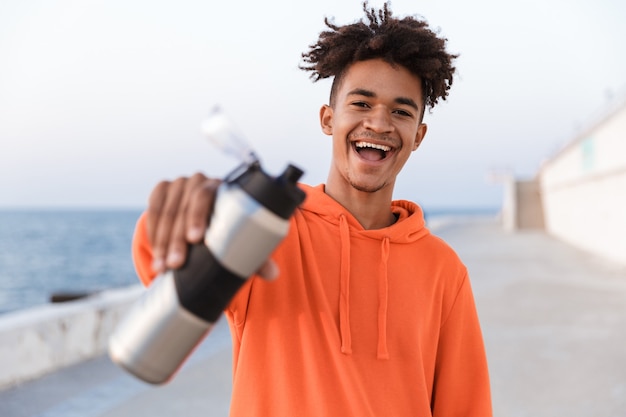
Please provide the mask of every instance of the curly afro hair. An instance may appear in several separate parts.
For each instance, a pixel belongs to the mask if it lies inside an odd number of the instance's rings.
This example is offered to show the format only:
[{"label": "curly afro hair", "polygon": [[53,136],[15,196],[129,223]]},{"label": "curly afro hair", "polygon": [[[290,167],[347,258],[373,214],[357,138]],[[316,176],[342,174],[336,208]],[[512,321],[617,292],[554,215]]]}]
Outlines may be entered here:
[{"label": "curly afro hair", "polygon": [[430,29],[427,22],[416,17],[397,18],[392,16],[389,3],[385,3],[381,10],[369,9],[367,0],[362,5],[367,21],[362,20],[342,26],[335,25],[326,17],[324,21],[329,30],[321,32],[317,42],[310,46],[309,51],[302,54],[303,62],[298,68],[311,72],[311,78],[314,82],[324,78],[334,77],[329,103],[333,105],[334,95],[347,69],[355,62],[381,58],[393,65],[398,65],[406,68],[421,79],[425,105],[432,109],[441,97],[444,101],[452,84],[455,68],[452,64],[457,55],[450,54],[446,50],[447,39],[440,37]]}]

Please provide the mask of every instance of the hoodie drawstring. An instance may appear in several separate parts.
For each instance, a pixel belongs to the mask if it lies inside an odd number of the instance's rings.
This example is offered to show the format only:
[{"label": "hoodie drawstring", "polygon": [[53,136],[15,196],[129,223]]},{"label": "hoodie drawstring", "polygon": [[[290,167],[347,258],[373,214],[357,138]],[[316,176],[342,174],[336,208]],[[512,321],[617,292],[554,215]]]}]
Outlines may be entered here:
[{"label": "hoodie drawstring", "polygon": [[379,297],[378,320],[378,342],[377,355],[378,359],[389,359],[389,355],[387,347],[387,319],[388,297],[388,269],[389,243],[389,237],[385,237],[382,242],[381,249],[381,270],[379,276]]},{"label": "hoodie drawstring", "polygon": [[339,219],[340,238],[341,244],[340,271],[340,297],[339,312],[341,340],[341,352],[345,354],[352,354],[351,341],[350,323],[349,314],[349,295],[350,273],[350,239],[348,223],[344,215],[341,215]]},{"label": "hoodie drawstring", "polygon": [[[348,222],[345,216],[341,215],[339,218],[339,226],[341,247],[340,262],[340,289],[339,312],[341,343],[341,352],[348,355],[352,353],[352,349],[349,312],[350,306],[349,290],[350,284],[350,232]],[[388,281],[388,262],[390,242],[389,237],[384,237],[381,244],[381,268],[379,272],[378,291],[379,295],[378,316],[378,336],[377,359],[389,359],[387,343]]]}]

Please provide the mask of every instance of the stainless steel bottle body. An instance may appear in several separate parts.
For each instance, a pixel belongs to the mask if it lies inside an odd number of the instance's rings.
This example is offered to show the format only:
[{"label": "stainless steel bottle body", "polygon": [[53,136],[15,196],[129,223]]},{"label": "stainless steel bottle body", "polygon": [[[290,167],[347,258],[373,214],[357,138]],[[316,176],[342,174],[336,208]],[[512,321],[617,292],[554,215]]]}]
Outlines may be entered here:
[{"label": "stainless steel bottle body", "polygon": [[173,272],[169,271],[154,280],[150,287],[131,308],[130,312],[115,330],[109,341],[109,355],[114,362],[142,380],[154,384],[161,384],[170,379],[197,345],[211,329],[212,323],[202,320],[181,306],[176,291]]},{"label": "stainless steel bottle body", "polygon": [[275,248],[286,235],[289,227],[289,219],[281,218],[258,203],[239,187],[235,187],[225,184],[220,187],[210,226],[207,231],[204,242],[214,256],[225,268],[241,277],[246,278],[255,273],[258,269],[269,257]]},{"label": "stainless steel bottle body", "polygon": [[[250,182],[226,181],[220,186],[210,224],[203,243],[190,246],[188,259],[183,267],[159,276],[132,307],[128,314],[115,330],[109,341],[109,354],[113,361],[139,378],[149,383],[160,384],[169,380],[183,364],[185,360],[208,333],[232,297],[250,275],[255,273],[268,258],[288,232],[290,215],[304,198],[303,194],[289,195],[290,200],[300,200],[286,210],[270,210],[249,193]],[[253,195],[259,192],[256,183],[252,180]],[[294,185],[300,174],[291,179]],[[277,199],[270,198],[270,207]],[[262,186],[260,192],[267,194]]]}]

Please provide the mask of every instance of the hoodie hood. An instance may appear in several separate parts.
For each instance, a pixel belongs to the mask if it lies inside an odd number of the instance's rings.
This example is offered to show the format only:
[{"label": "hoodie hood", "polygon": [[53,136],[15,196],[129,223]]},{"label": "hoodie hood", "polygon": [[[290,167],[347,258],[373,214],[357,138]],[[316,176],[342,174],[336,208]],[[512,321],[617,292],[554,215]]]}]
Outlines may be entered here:
[{"label": "hoodie hood", "polygon": [[339,225],[342,216],[351,231],[374,239],[381,240],[386,237],[393,243],[411,243],[429,234],[426,227],[422,209],[415,203],[404,200],[394,200],[391,204],[391,211],[397,216],[397,221],[392,225],[383,229],[366,230],[351,213],[324,192],[324,183],[314,187],[301,185],[307,196],[300,209],[315,213],[327,221],[334,224]]},{"label": "hoodie hood", "polygon": [[391,211],[397,216],[397,221],[392,225],[381,229],[367,230],[361,225],[351,213],[324,192],[324,184],[313,187],[301,185],[308,196],[300,209],[314,213],[325,221],[336,226],[338,230],[338,237],[341,244],[340,267],[339,323],[341,339],[341,352],[347,355],[352,354],[352,334],[350,328],[350,315],[351,241],[353,237],[372,239],[380,242],[380,261],[378,270],[372,270],[372,274],[377,274],[378,305],[371,307],[377,309],[378,343],[377,350],[377,357],[382,360],[389,359],[389,355],[387,347],[388,272],[388,264],[389,254],[393,244],[401,244],[414,242],[429,235],[421,208],[416,204],[408,201],[400,200],[391,202]]}]

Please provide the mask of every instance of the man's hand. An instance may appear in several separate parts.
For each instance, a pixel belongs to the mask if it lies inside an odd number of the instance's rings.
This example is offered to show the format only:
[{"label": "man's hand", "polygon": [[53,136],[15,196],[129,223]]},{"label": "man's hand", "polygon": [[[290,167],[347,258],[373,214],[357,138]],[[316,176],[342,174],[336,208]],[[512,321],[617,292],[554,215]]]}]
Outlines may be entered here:
[{"label": "man's hand", "polygon": [[[188,245],[201,242],[208,226],[214,203],[221,180],[207,177],[199,172],[190,177],[181,177],[173,181],[161,181],[153,190],[150,195],[147,211],[146,225],[153,253],[153,268],[155,272],[161,273],[168,269],[175,269],[180,267],[184,264],[187,254]],[[278,269],[274,262],[270,260],[259,269],[258,274],[266,279],[274,279],[278,274]]]}]

